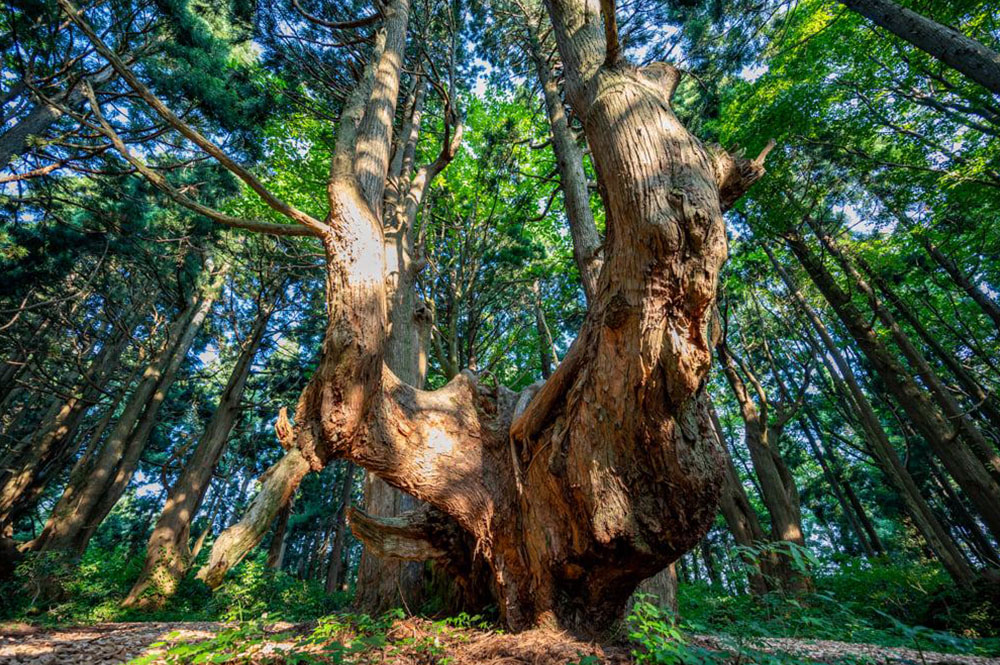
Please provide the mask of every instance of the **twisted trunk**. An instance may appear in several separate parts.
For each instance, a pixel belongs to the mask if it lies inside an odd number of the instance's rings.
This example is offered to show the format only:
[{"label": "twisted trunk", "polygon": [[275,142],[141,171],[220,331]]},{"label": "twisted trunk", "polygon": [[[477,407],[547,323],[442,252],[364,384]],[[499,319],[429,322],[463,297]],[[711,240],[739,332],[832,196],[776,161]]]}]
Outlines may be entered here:
[{"label": "twisted trunk", "polygon": [[[359,124],[358,158],[350,175],[335,168],[330,187],[330,230],[322,234],[327,264],[327,330],[320,363],[297,404],[294,427],[281,426],[278,433],[289,452],[268,473],[245,519],[220,536],[201,577],[213,586],[259,539],[304,474],[338,458],[347,458],[429,505],[395,518],[376,518],[352,510],[352,528],[372,549],[403,558],[436,558],[447,567],[481,563],[488,568],[504,622],[515,631],[547,623],[593,637],[615,627],[634,588],[699,542],[715,517],[722,475],[722,450],[713,432],[703,388],[711,357],[709,321],[726,246],[721,209],[764,172],[758,162],[713,158],[672,114],[665,66],[640,71],[624,63],[603,64],[605,47],[596,5],[564,1],[549,5],[570,83],[570,99],[582,119],[595,154],[609,220],[605,263],[594,299],[578,339],[549,379],[532,397],[481,384],[467,371],[438,391],[426,392],[404,383],[386,365],[387,297],[380,183],[385,183],[390,128],[365,122],[394,117],[387,100],[396,100],[399,67],[379,68],[365,120]],[[407,5],[398,0],[388,10],[386,33],[391,35]]]}]

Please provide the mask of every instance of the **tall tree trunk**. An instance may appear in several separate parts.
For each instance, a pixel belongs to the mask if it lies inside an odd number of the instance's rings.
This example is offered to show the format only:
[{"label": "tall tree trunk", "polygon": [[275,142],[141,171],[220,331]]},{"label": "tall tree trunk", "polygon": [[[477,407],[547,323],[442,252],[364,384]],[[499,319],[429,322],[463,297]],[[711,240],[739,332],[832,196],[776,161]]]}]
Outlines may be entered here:
[{"label": "tall tree trunk", "polygon": [[[746,388],[734,358],[724,341],[717,346],[724,373],[738,403],[744,423],[744,439],[751,456],[755,473],[759,481],[762,498],[767,507],[771,522],[771,540],[789,542],[801,547],[805,544],[797,489],[776,446],[782,426],[774,427],[768,422],[767,401],[760,384],[752,374],[748,374],[748,379],[753,382],[761,401],[760,409],[755,405]],[[795,570],[790,557],[779,557],[774,572],[780,576],[782,587],[794,591],[806,590],[809,586],[809,577]]]},{"label": "tall tree trunk", "polygon": [[250,371],[277,300],[277,293],[270,296],[271,301],[262,304],[255,323],[237,359],[214,412],[190,457],[170,489],[163,509],[155,525],[147,546],[144,566],[124,603],[126,607],[133,606],[158,607],[175,593],[178,585],[191,565],[192,557],[189,545],[191,524],[200,507],[219,459],[224,451],[230,433],[240,413],[240,405]]},{"label": "tall tree trunk", "polygon": [[895,292],[885,280],[862,258],[858,256],[858,262],[866,274],[893,305],[900,316],[908,323],[918,336],[948,369],[968,396],[975,409],[996,431],[1000,433],[1000,403],[995,395],[988,393],[957,358],[955,353],[945,349],[937,337],[930,333],[919,318],[906,303]]},{"label": "tall tree trunk", "polygon": [[[738,545],[743,548],[757,547],[767,541],[766,535],[740,481],[737,470],[724,442],[723,431],[715,408],[711,405],[710,412],[714,430],[725,452],[725,462],[721,503],[721,510],[730,532]],[[741,558],[746,569],[750,591],[755,595],[765,595],[769,590],[766,578],[757,562],[745,554]]]},{"label": "tall tree trunk", "polygon": [[1000,54],[987,48],[979,42],[946,25],[941,24],[888,0],[839,0],[843,5],[864,16],[876,24],[954,69],[996,94],[1000,94]]},{"label": "tall tree trunk", "polygon": [[939,468],[937,462],[929,459],[928,467],[934,482],[953,521],[964,534],[965,539],[973,553],[988,566],[1000,567],[1000,554],[982,531],[977,521],[969,512],[961,498],[955,491],[949,480]]},{"label": "tall tree trunk", "polygon": [[839,287],[832,276],[797,233],[787,232],[785,236],[786,241],[817,287],[834,309],[886,387],[921,432],[928,444],[973,502],[994,534],[1000,534],[1000,489],[978,459],[964,443],[950,423],[882,341],[867,319],[854,304],[848,294]]},{"label": "tall tree trunk", "polygon": [[532,284],[533,303],[538,339],[540,366],[543,379],[547,379],[551,374],[555,364],[554,344],[551,335],[545,316],[539,283],[537,279]]},{"label": "tall tree trunk", "polygon": [[721,586],[721,579],[718,568],[716,564],[712,546],[708,536],[702,539],[699,547],[705,566],[711,584],[715,586]]},{"label": "tall tree trunk", "polygon": [[122,354],[130,341],[131,329],[122,328],[99,350],[67,399],[54,405],[52,412],[23,443],[22,452],[12,463],[7,463],[0,477],[0,529],[10,521],[16,506],[22,504],[17,511],[22,513],[35,502],[29,499],[25,504],[26,495],[40,493],[52,476],[60,472],[72,451],[71,447],[75,434],[86,411],[99,397],[102,390],[120,363]]},{"label": "tall tree trunk", "polygon": [[[956,442],[956,447],[966,442],[996,477],[1000,477],[1000,452],[990,443],[944,384],[923,355],[897,323],[894,316],[883,304],[874,290],[855,267],[851,258],[835,240],[827,234],[812,219],[807,219],[825,249],[830,252],[859,291],[865,295],[871,308],[889,331],[898,348],[928,389],[931,396],[941,409],[941,413],[960,437]],[[995,477],[992,481],[998,524],[1000,524],[1000,485]],[[1000,539],[1000,530],[994,534]]]},{"label": "tall tree trunk", "polygon": [[333,545],[330,554],[326,572],[325,589],[326,593],[333,593],[341,587],[343,574],[343,555],[346,538],[347,525],[346,520],[347,509],[350,504],[354,486],[355,466],[350,462],[345,462],[344,475],[335,522],[335,533]]},{"label": "tall tree trunk", "polygon": [[49,518],[42,533],[32,544],[32,549],[39,551],[69,551],[82,553],[94,531],[123,493],[135,469],[149,435],[156,422],[156,416],[177,371],[210,309],[221,283],[221,275],[191,302],[170,327],[163,349],[146,369],[107,440],[91,464],[70,482]]},{"label": "tall tree trunk", "polygon": [[[842,481],[829,462],[826,454],[813,432],[801,418],[800,425],[814,457],[819,464],[825,479],[842,510],[850,528],[853,533],[857,542],[868,558],[876,557],[876,552],[868,537],[868,533],[863,528],[855,510],[855,506],[848,502]],[[851,548],[854,552],[858,550]]]},{"label": "tall tree trunk", "polygon": [[601,241],[590,206],[590,194],[583,161],[583,153],[569,125],[566,109],[542,42],[541,17],[525,15],[524,20],[530,56],[542,91],[544,103],[549,122],[553,148],[573,244],[574,258],[579,271],[587,301],[592,302],[596,294],[598,279],[603,261],[599,253]]},{"label": "tall tree trunk", "polygon": [[[765,244],[765,251],[792,297],[822,342],[823,349],[816,354],[826,366],[834,382],[842,382],[845,388],[844,397],[857,416],[862,431],[879,466],[899,493],[914,524],[950,576],[960,585],[970,585],[974,576],[957,545],[929,506],[900,458],[867,397],[864,393],[850,364],[816,312],[805,299],[797,285],[775,256],[772,250]],[[810,257],[806,248],[802,256]]]}]

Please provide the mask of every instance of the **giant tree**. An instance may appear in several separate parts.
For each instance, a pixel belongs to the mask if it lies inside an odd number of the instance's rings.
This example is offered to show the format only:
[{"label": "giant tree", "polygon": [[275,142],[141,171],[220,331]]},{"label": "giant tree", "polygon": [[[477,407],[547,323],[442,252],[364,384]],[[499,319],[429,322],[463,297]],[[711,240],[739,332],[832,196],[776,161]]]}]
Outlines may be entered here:
[{"label": "giant tree", "polygon": [[547,5],[567,77],[566,98],[582,122],[594,157],[608,221],[605,260],[587,317],[572,348],[543,386],[521,396],[481,382],[472,372],[462,372],[442,389],[427,393],[403,382],[387,366],[387,311],[384,200],[411,7],[406,0],[381,5],[368,58],[342,108],[327,183],[326,212],[316,216],[282,200],[246,167],[170,109],[90,26],[70,0],[58,0],[65,13],[136,96],[189,141],[231,171],[276,212],[294,223],[244,219],[207,207],[176,187],[119,139],[112,119],[90,94],[94,125],[130,164],[180,204],[232,227],[319,240],[326,262],[327,329],[319,362],[295,409],[294,424],[283,411],[275,428],[287,453],[263,477],[260,491],[241,521],[219,537],[201,577],[212,585],[257,542],[305,474],[346,457],[428,504],[406,516],[384,521],[354,512],[356,530],[381,537],[384,555],[439,558],[446,567],[462,557],[453,550],[473,543],[472,555],[487,564],[503,619],[514,630],[548,623],[588,634],[602,633],[616,622],[636,585],[696,545],[715,519],[723,461],[708,412],[704,386],[711,359],[712,320],[718,272],[727,252],[722,213],[763,173],[762,156],[754,161],[707,148],[684,128],[670,108],[680,72],[664,62],[638,68],[623,56],[612,2],[551,0]]}]

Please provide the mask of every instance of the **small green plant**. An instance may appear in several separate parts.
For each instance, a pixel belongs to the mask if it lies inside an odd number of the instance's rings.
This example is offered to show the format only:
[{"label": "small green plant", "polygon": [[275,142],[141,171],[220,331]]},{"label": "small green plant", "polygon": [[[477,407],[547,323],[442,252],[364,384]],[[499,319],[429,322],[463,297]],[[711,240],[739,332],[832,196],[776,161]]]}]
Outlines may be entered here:
[{"label": "small green plant", "polygon": [[627,619],[628,635],[638,646],[632,653],[638,663],[649,663],[657,665],[713,665],[722,662],[717,654],[706,649],[690,645],[672,613],[668,610],[649,602],[649,596],[640,593]]}]

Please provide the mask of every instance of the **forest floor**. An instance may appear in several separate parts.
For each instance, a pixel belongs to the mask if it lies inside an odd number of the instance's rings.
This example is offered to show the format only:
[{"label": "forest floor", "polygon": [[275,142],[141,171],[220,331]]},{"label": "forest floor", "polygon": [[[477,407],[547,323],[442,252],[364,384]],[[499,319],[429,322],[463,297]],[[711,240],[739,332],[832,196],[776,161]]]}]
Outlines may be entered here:
[{"label": "forest floor", "polygon": [[[316,639],[316,624],[274,624],[254,632],[215,622],[187,622],[107,623],[67,628],[43,628],[21,623],[0,624],[0,665],[96,665],[131,663],[150,665],[162,663],[217,662],[261,664],[308,663],[397,663],[401,665],[600,665],[623,665],[637,663],[628,645],[604,646],[578,641],[565,634],[539,630],[513,635],[472,628],[443,628],[427,620],[411,618],[398,621],[378,640],[331,635],[328,639]],[[711,636],[690,636],[690,645],[717,655],[712,660],[719,663],[788,662],[853,663],[933,665],[937,664],[974,665],[1000,664],[1000,659],[959,655],[831,641],[773,638],[736,646],[731,641]],[[178,645],[189,645],[186,652],[177,650]]]}]

